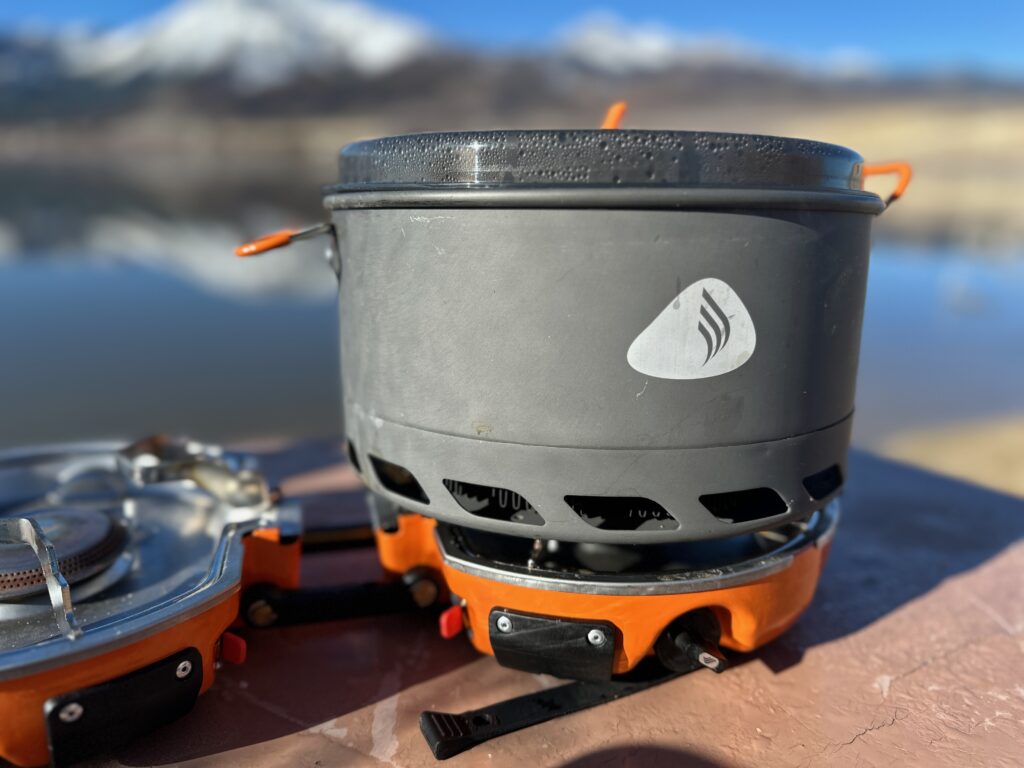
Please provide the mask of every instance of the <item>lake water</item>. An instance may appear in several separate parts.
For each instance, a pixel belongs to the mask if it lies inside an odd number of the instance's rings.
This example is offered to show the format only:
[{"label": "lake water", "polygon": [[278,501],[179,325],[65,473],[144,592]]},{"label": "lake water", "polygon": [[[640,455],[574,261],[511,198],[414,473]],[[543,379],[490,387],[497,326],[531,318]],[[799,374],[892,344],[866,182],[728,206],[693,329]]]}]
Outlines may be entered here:
[{"label": "lake water", "polygon": [[993,258],[963,250],[941,250],[878,245],[873,251],[863,337],[854,436],[855,443],[871,445],[895,432],[919,426],[993,417],[1024,410],[1024,258]]},{"label": "lake water", "polygon": [[[161,430],[219,441],[270,436],[334,436],[339,431],[337,332],[333,277],[320,259],[318,247],[305,244],[255,260],[236,260],[230,251],[245,229],[255,233],[283,218],[266,217],[253,227],[236,222],[169,220],[144,213],[92,218],[88,230],[64,241],[20,239],[0,232],[0,444],[140,435]],[[1024,259],[989,257],[964,250],[898,246],[881,243],[874,250],[864,331],[855,441],[868,446],[903,428],[1024,410]]]}]

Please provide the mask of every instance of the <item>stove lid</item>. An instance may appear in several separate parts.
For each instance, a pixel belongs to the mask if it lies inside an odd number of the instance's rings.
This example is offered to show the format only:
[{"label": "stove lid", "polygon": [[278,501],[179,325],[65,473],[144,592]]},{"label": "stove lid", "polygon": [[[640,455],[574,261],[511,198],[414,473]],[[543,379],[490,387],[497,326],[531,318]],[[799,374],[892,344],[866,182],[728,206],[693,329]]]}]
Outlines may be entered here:
[{"label": "stove lid", "polygon": [[546,187],[726,187],[844,191],[861,191],[863,157],[844,147],[809,140],[756,135],[702,132],[631,130],[544,130],[532,131],[445,132],[402,135],[357,142],[342,148],[339,159],[339,183],[327,193],[381,191],[395,189]]}]

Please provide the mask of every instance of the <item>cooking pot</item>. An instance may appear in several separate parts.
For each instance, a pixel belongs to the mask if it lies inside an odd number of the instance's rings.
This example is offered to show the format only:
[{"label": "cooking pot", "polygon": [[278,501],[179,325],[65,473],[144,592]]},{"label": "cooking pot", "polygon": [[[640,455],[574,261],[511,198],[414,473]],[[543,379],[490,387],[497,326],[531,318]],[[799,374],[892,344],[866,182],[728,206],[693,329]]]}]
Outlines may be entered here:
[{"label": "cooking pot", "polygon": [[901,172],[900,194],[910,174],[902,165],[866,168],[860,155],[843,147],[799,139],[722,133],[622,130],[545,130],[435,133],[390,137],[349,144],[340,154],[338,183],[323,191],[331,222],[299,233],[279,233],[247,247],[251,253],[319,232],[331,235],[330,259],[339,276],[341,360],[345,427],[351,458],[371,490],[426,516],[479,529],[546,540],[643,543],[720,538],[804,520],[839,493],[846,474],[872,222],[887,204],[862,188],[868,172]]}]

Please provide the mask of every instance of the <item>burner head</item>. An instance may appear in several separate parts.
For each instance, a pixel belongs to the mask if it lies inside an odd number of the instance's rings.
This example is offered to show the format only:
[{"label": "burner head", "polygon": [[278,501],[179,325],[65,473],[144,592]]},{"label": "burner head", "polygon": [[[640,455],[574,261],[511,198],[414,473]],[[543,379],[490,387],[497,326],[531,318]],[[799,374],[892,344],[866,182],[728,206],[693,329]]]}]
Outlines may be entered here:
[{"label": "burner head", "polygon": [[805,521],[786,524],[773,529],[702,542],[668,542],[640,545],[532,540],[438,522],[435,535],[446,567],[499,583],[509,583],[536,590],[628,596],[704,592],[749,583],[785,569],[796,553],[829,545],[840,512],[837,499]]},{"label": "burner head", "polygon": [[[125,527],[102,511],[84,508],[49,508],[29,512],[20,516],[36,520],[54,547],[61,572],[70,584],[80,582],[108,568],[124,549],[128,539]],[[7,600],[46,592],[47,584],[37,556],[27,544],[0,543],[0,600]]]}]

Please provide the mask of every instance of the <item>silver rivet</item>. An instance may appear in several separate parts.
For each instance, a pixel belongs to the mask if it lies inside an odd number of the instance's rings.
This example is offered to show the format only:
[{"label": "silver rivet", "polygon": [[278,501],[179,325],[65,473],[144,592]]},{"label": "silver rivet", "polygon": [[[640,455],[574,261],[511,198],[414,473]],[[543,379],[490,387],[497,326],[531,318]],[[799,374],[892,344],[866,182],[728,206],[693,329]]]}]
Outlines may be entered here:
[{"label": "silver rivet", "polygon": [[80,704],[76,702],[71,702],[62,707],[58,714],[60,721],[67,723],[72,723],[80,719],[84,713],[84,707]]},{"label": "silver rivet", "polygon": [[707,668],[714,670],[718,668],[720,664],[720,660],[710,653],[702,652],[698,656],[698,661]]},{"label": "silver rivet", "polygon": [[178,679],[183,679],[189,676],[192,670],[192,664],[189,660],[184,660],[177,665],[175,674]]},{"label": "silver rivet", "polygon": [[590,644],[594,646],[602,646],[606,641],[606,635],[599,629],[590,629],[587,635],[587,639]]},{"label": "silver rivet", "polygon": [[512,622],[507,616],[503,615],[497,619],[496,624],[499,631],[503,633],[508,633],[512,631]]}]

